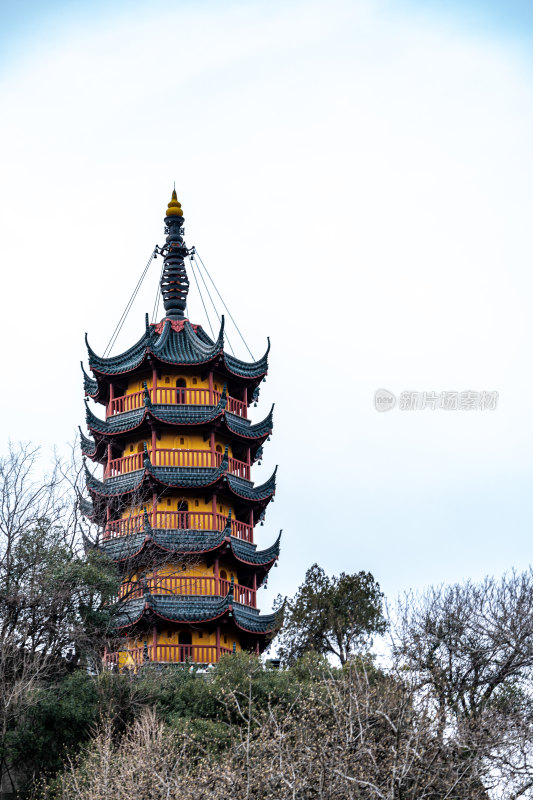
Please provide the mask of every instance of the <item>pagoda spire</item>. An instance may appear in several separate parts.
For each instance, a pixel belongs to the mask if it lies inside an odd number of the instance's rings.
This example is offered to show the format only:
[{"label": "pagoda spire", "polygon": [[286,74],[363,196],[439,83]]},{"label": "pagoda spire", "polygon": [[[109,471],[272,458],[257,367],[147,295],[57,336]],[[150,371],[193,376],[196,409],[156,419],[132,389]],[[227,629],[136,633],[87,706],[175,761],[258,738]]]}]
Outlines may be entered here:
[{"label": "pagoda spire", "polygon": [[167,319],[184,319],[189,286],[189,282],[184,263],[184,259],[187,254],[187,248],[184,242],[182,226],[184,221],[183,212],[174,189],[166,211],[165,222],[165,231],[167,235],[163,270],[160,285]]}]

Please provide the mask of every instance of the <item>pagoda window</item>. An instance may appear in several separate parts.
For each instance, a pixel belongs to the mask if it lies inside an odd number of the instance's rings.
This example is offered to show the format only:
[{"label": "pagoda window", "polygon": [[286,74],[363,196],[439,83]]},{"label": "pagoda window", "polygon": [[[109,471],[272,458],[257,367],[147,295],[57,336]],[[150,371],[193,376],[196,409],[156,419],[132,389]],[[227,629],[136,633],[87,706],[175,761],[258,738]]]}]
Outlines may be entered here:
[{"label": "pagoda window", "polygon": [[192,380],[193,385],[196,385],[197,383],[197,378],[195,377],[193,377]]},{"label": "pagoda window", "polygon": [[176,381],[176,400],[177,404],[186,404],[186,380],[183,378],[178,378]]},{"label": "pagoda window", "polygon": [[223,580],[227,580],[227,572],[223,569],[221,570],[220,571],[220,578]]},{"label": "pagoda window", "polygon": [[183,632],[180,632],[178,637],[178,641],[180,645],[191,645],[192,643],[192,635],[190,632],[186,631],[181,631]]},{"label": "pagoda window", "polygon": [[216,452],[221,454],[223,453],[223,449],[221,445],[219,444],[217,444],[216,447]]},{"label": "pagoda window", "polygon": [[137,446],[137,452],[140,453],[144,452],[144,442],[140,442]]},{"label": "pagoda window", "polygon": [[188,502],[184,500],[180,500],[178,504],[178,511],[181,511],[186,512],[189,510],[188,507]]}]

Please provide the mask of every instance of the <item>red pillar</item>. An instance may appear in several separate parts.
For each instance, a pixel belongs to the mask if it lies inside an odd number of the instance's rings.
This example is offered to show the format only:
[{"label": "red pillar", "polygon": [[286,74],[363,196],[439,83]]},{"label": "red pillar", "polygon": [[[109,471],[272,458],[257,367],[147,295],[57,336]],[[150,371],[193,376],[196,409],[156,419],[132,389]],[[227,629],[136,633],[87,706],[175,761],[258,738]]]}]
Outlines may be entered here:
[{"label": "red pillar", "polygon": [[210,442],[211,462],[211,466],[214,467],[216,466],[215,461],[215,434],[213,431],[210,435]]},{"label": "red pillar", "polygon": [[153,631],[152,655],[152,661],[156,662],[157,658],[157,628],[158,627],[154,626]]},{"label": "red pillar", "polygon": [[248,397],[247,388],[246,386],[243,391],[244,412],[244,418],[248,418],[247,417]]},{"label": "red pillar", "polygon": [[154,426],[152,429],[152,443],[151,462],[153,465],[157,465],[156,455],[157,437],[156,430]]},{"label": "red pillar", "polygon": [[108,416],[111,415],[114,396],[114,388],[112,383],[110,383],[109,388],[109,399],[108,412]]},{"label": "red pillar", "polygon": [[152,525],[154,528],[157,527],[157,494],[155,490],[154,490],[152,494]]},{"label": "red pillar", "polygon": [[216,526],[217,522],[217,498],[216,494],[213,494],[212,501],[212,509],[214,529],[216,530],[218,529]]},{"label": "red pillar", "polygon": [[156,390],[157,386],[157,370],[154,364],[152,371],[152,393],[151,398],[153,403],[157,402]]},{"label": "red pillar", "polygon": [[257,576],[255,572],[254,573],[253,578],[253,582],[252,586],[253,590],[253,608],[257,607]]},{"label": "red pillar", "polygon": [[220,659],[220,626],[218,625],[216,629],[216,662],[218,663]]},{"label": "red pillar", "polygon": [[220,594],[219,572],[219,558],[215,559],[214,567],[215,583],[215,594],[218,595]]},{"label": "red pillar", "polygon": [[211,371],[210,370],[208,378],[209,384],[209,404],[211,405],[215,405],[214,399],[213,378],[213,372]]}]

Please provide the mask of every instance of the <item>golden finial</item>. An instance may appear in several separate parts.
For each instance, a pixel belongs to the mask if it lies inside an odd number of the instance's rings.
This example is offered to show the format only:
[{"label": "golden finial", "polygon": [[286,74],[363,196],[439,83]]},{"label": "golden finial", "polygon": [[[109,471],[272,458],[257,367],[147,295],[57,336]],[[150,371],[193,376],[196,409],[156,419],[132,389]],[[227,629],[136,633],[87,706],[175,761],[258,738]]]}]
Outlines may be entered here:
[{"label": "golden finial", "polygon": [[168,205],[166,213],[166,216],[183,216],[181,205],[177,199],[177,195],[174,187],[171,200]]}]

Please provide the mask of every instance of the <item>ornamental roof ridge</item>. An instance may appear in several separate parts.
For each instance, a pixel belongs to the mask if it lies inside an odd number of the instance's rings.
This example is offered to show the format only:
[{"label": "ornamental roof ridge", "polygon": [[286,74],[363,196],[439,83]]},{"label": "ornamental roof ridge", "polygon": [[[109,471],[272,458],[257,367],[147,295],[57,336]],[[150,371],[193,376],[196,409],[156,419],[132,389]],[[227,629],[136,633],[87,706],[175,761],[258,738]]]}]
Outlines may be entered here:
[{"label": "ornamental roof ridge", "polygon": [[98,382],[88,375],[84,368],[83,361],[80,361],[84,382],[84,389],[87,395],[94,397],[98,392]]},{"label": "ornamental roof ridge", "polygon": [[83,454],[89,457],[91,457],[95,455],[97,447],[96,443],[93,438],[86,437],[79,425],[78,428],[80,435],[80,448]]},{"label": "ornamental roof ridge", "polygon": [[243,377],[263,375],[267,373],[268,369],[268,357],[271,345],[270,337],[267,337],[267,348],[263,356],[256,361],[250,362],[246,362],[236,357],[225,352],[223,354],[224,362],[228,370],[234,374]]},{"label": "ornamental roof ridge", "polygon": [[152,332],[145,331],[139,340],[132,346],[122,353],[114,356],[98,356],[89,344],[87,332],[85,335],[85,340],[89,358],[89,365],[93,373],[95,370],[106,373],[114,373],[113,367],[120,366],[124,366],[124,362],[130,361],[129,369],[135,368],[143,361],[152,339]]},{"label": "ornamental roof ridge", "polygon": [[[262,550],[257,550],[255,544],[253,552],[246,552],[249,548],[249,543],[231,536],[230,545],[234,556],[239,560],[255,566],[261,565],[265,565],[272,561],[276,560],[279,555],[282,531],[281,531],[273,544],[269,547]],[[247,559],[252,557],[252,561]]]},{"label": "ornamental roof ridge", "polygon": [[225,412],[225,419],[228,429],[235,434],[240,435],[246,438],[259,438],[272,432],[273,426],[273,417],[274,405],[273,403],[269,413],[264,419],[257,423],[252,424],[248,421],[234,415],[229,412]]},{"label": "ornamental roof ridge", "polygon": [[139,622],[145,614],[150,612],[167,621],[174,622],[209,622],[232,610],[237,626],[247,632],[263,634],[269,633],[274,629],[276,622],[276,614],[260,615],[259,610],[248,607],[231,600],[229,592],[225,597],[156,595],[146,593],[144,597],[125,601],[119,605],[118,617],[116,623],[116,628],[122,628],[129,627]]},{"label": "ornamental roof ridge", "polygon": [[276,482],[277,464],[274,471],[268,480],[259,486],[255,486],[249,482],[229,472],[226,476],[230,489],[237,495],[245,499],[256,500],[262,500],[275,494],[276,486]]}]

